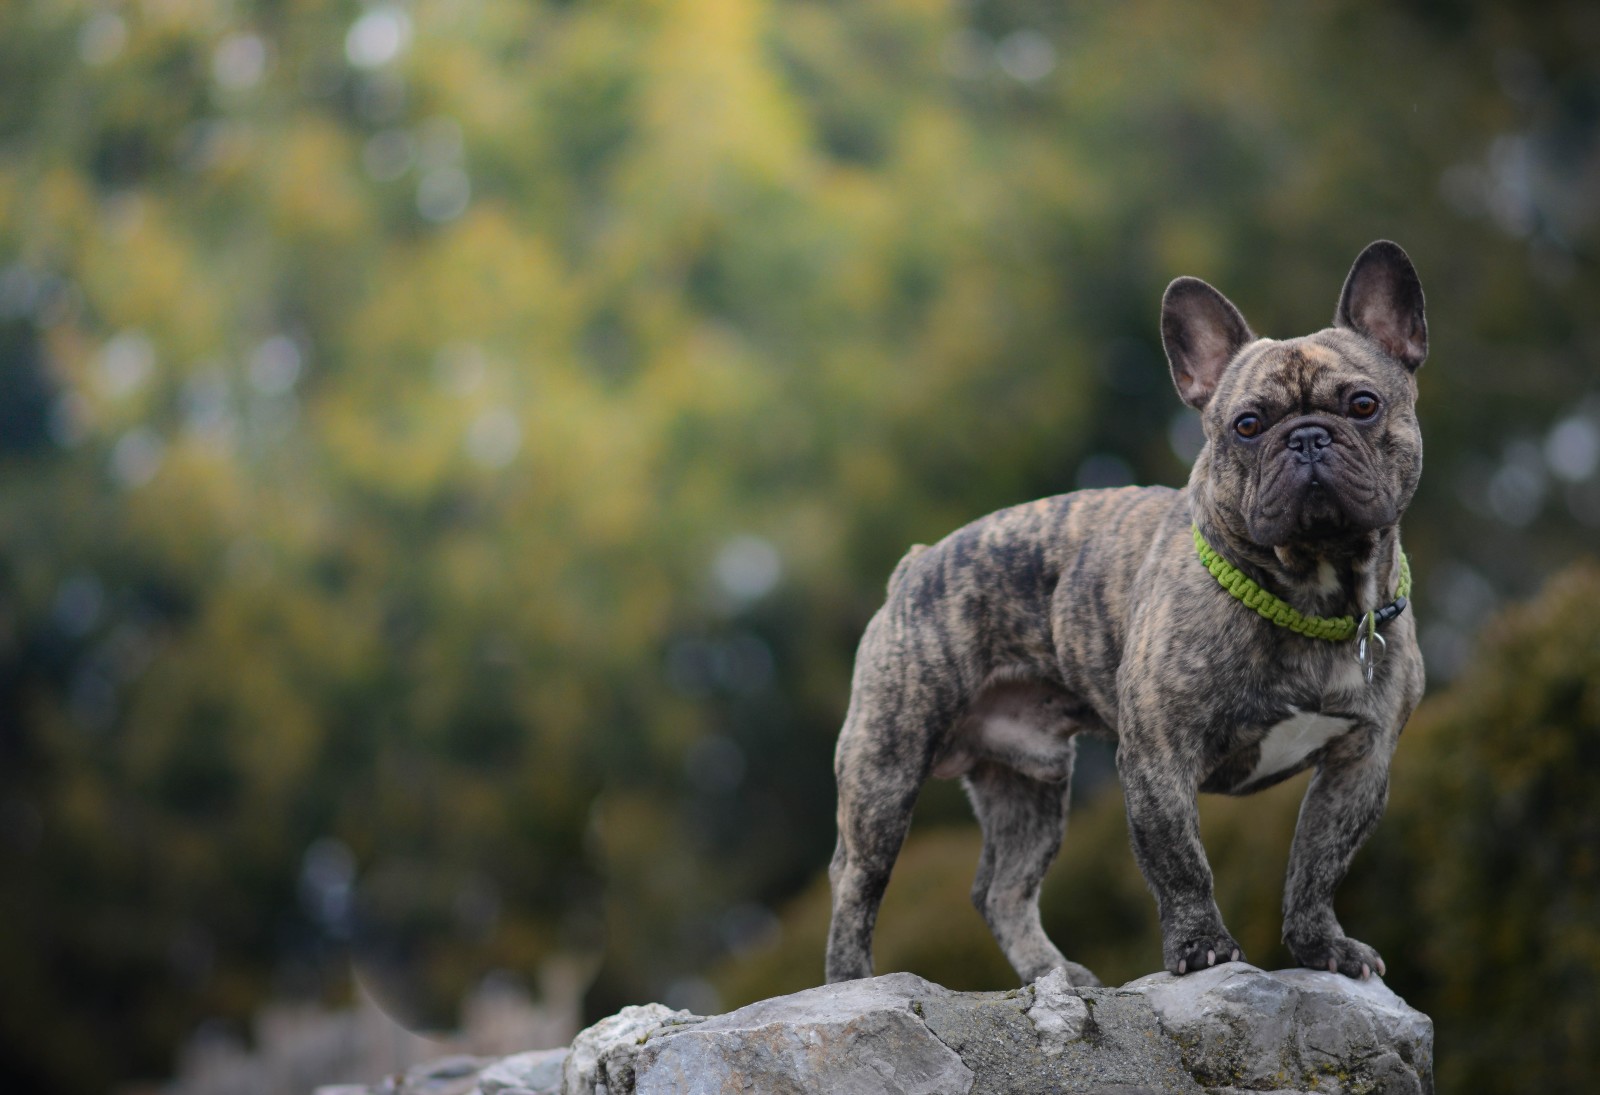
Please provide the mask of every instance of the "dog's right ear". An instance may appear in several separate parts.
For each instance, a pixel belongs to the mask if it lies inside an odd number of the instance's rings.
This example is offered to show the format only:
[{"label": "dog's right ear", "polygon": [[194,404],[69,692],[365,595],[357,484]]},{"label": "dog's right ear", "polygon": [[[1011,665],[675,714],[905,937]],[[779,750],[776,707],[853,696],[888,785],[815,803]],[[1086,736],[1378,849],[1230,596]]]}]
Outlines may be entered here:
[{"label": "dog's right ear", "polygon": [[1184,402],[1197,409],[1203,409],[1213,394],[1225,368],[1239,350],[1255,338],[1239,310],[1219,292],[1201,279],[1181,276],[1169,285],[1163,297],[1161,327],[1163,344],[1177,389]]}]

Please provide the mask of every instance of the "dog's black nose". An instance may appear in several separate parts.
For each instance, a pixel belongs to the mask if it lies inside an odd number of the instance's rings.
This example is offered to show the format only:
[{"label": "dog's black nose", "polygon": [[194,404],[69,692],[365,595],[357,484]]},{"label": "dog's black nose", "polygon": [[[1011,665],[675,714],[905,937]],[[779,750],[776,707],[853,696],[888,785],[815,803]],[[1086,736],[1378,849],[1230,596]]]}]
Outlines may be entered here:
[{"label": "dog's black nose", "polygon": [[1287,434],[1286,447],[1297,454],[1297,459],[1303,462],[1313,462],[1321,459],[1323,450],[1331,444],[1332,440],[1329,430],[1321,425],[1308,423],[1294,428]]}]

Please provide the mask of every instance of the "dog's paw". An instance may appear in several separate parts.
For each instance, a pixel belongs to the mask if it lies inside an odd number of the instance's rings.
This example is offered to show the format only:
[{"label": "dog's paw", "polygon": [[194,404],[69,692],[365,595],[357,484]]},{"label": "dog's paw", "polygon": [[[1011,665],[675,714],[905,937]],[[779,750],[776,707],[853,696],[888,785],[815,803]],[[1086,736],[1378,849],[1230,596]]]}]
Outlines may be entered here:
[{"label": "dog's paw", "polygon": [[1357,940],[1342,936],[1331,936],[1322,939],[1289,941],[1289,946],[1297,961],[1305,967],[1339,973],[1361,980],[1369,979],[1373,973],[1383,976],[1387,971],[1382,958],[1374,948]]},{"label": "dog's paw", "polygon": [[1178,940],[1164,947],[1167,968],[1170,972],[1181,975],[1202,970],[1223,962],[1244,960],[1243,952],[1237,942],[1224,930],[1199,936]]}]

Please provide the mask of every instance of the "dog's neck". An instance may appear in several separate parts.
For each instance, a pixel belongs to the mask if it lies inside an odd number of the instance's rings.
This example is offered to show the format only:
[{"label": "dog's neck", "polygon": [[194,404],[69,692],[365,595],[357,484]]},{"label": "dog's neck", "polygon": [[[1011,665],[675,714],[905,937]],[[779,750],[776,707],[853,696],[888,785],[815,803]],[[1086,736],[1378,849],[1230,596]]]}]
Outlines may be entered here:
[{"label": "dog's neck", "polygon": [[1189,493],[1192,516],[1211,547],[1258,584],[1303,614],[1329,617],[1362,615],[1393,600],[1399,576],[1400,541],[1397,524],[1333,539],[1271,547],[1257,544],[1248,537],[1242,516],[1214,505],[1203,482],[1191,482]]}]

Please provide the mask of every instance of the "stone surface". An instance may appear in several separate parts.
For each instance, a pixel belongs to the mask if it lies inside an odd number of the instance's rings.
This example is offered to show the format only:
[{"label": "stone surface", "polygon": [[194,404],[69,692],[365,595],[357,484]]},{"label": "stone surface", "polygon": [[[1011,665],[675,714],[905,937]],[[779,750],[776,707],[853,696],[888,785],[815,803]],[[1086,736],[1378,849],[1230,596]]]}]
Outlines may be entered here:
[{"label": "stone surface", "polygon": [[900,973],[873,979],[830,985],[760,1002],[656,1039],[642,1047],[635,1061],[637,1095],[707,1095],[744,1092],[783,1093],[829,1092],[847,1095],[967,1095],[974,1077],[958,1055],[936,1038],[914,1008],[918,1000],[955,995],[912,974]]},{"label": "stone surface", "polygon": [[1167,1035],[1181,1047],[1186,1068],[1203,1084],[1262,1090],[1307,1088],[1327,1092],[1432,1092],[1432,1022],[1409,1006],[1375,977],[1363,982],[1334,973],[1299,969],[1269,973],[1241,963],[1229,963],[1180,978],[1162,972],[1131,983],[1121,990],[1145,995]]},{"label": "stone surface", "polygon": [[702,1022],[700,1018],[686,1011],[674,1011],[662,1005],[652,1004],[628,1007],[581,1032],[574,1041],[563,1065],[562,1095],[629,1095],[635,1088],[633,1059],[650,1038],[665,1032]]},{"label": "stone surface", "polygon": [[409,1095],[466,1095],[474,1086],[477,1074],[489,1062],[485,1059],[462,1055],[451,1055],[415,1066],[407,1071],[397,1085]]},{"label": "stone surface", "polygon": [[504,1059],[483,1070],[477,1078],[477,1095],[559,1095],[562,1087],[564,1062],[569,1055],[569,1049],[561,1048],[521,1053]]},{"label": "stone surface", "polygon": [[1073,988],[1059,971],[1011,992],[957,993],[905,973],[806,990],[706,1019],[653,1004],[627,1008],[580,1033],[571,1048],[521,1054],[490,1064],[466,1057],[436,1062],[376,1088],[341,1090],[338,1095],[443,1095],[471,1088],[471,1095],[796,1095],[813,1092],[846,1095],[1240,1095],[1262,1092],[1327,1095],[1432,1095],[1432,1024],[1376,979],[1363,982],[1315,970],[1268,972],[1231,962],[1181,978],[1159,973],[1118,988]]},{"label": "stone surface", "polygon": [[[1048,976],[1034,985],[1008,993],[960,994],[920,1001],[927,1026],[958,1054],[975,1075],[970,1095],[1064,1095],[1159,1092],[1168,1095],[1198,1095],[1203,1090],[1185,1070],[1178,1047],[1163,1035],[1150,1005],[1140,995],[1119,995],[1115,990],[1070,988],[1048,984]],[[1051,1015],[1076,1011],[1061,998],[1069,996],[1082,1002],[1086,1015],[1075,1039],[1049,1021],[1041,1028],[1032,1014]]]},{"label": "stone surface", "polygon": [[1074,993],[1064,970],[1056,969],[1034,983],[1034,1001],[1026,1014],[1039,1034],[1041,1047],[1047,1056],[1059,1056],[1071,1042],[1083,1039],[1089,1018],[1088,1006],[1082,997]]}]

